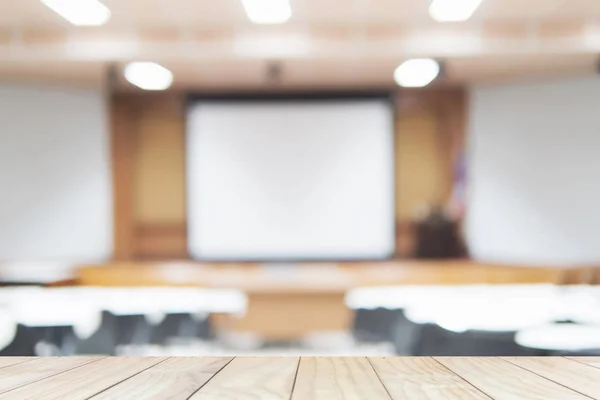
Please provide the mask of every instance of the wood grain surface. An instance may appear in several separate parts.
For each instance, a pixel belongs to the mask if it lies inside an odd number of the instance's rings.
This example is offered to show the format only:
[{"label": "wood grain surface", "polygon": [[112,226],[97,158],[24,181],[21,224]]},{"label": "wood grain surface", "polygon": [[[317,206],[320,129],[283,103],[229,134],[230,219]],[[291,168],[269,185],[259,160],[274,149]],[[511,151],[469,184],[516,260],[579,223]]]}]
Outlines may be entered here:
[{"label": "wood grain surface", "polygon": [[134,399],[163,400],[167,398],[172,400],[187,399],[216,374],[220,370],[231,361],[231,357],[216,358],[208,357],[204,358],[190,357],[175,357],[158,364],[152,368],[148,369],[117,385],[93,397],[94,400],[120,400],[123,393],[127,393],[127,398]]},{"label": "wood grain surface", "polygon": [[38,358],[27,362],[9,366],[0,369],[0,394],[21,387],[30,383],[42,380],[89,363],[94,362],[103,357],[77,357],[69,358],[48,357],[44,358]]},{"label": "wood grain surface", "polygon": [[537,358],[533,359],[529,358],[508,357],[504,359],[536,374],[573,389],[592,398],[600,398],[600,369],[565,358],[555,357]]},{"label": "wood grain surface", "polygon": [[504,360],[499,358],[466,358],[456,357],[452,358],[440,357],[437,360],[477,388],[495,400],[542,400],[546,399],[567,400],[581,400],[589,398],[575,391]]},{"label": "wood grain surface", "polygon": [[275,358],[263,358],[257,357],[249,358],[241,357],[233,360],[218,374],[190,399],[196,400],[229,398],[243,400],[251,400],[258,399],[271,400],[288,399],[291,393],[299,361],[299,357]]},{"label": "wood grain surface", "polygon": [[0,399],[73,400],[147,400],[219,400],[223,399],[250,400],[254,399],[317,400],[470,400],[600,400],[600,357],[558,357],[538,358],[492,357],[269,357],[83,357],[65,358],[49,357],[45,358],[0,358]]},{"label": "wood grain surface", "polygon": [[2,368],[13,365],[36,359],[33,357],[0,357],[0,368]]},{"label": "wood grain surface", "polygon": [[582,363],[596,367],[600,368],[600,357],[566,357],[569,359]]},{"label": "wood grain surface", "polygon": [[[69,370],[15,389],[0,395],[0,399],[29,400],[45,399],[50,400],[67,400],[86,399],[160,362],[164,358],[150,357],[139,358],[125,357],[118,358],[104,358]],[[67,357],[60,360],[69,360]]]},{"label": "wood grain surface", "polygon": [[393,399],[419,399],[427,400],[432,399],[463,400],[489,400],[489,398],[471,385],[431,357],[386,357],[378,358],[374,357],[369,360]]},{"label": "wood grain surface", "polygon": [[301,359],[296,379],[292,400],[306,399],[329,400],[345,399],[350,400],[388,400],[390,397],[382,385],[368,360],[363,358],[306,357]]}]

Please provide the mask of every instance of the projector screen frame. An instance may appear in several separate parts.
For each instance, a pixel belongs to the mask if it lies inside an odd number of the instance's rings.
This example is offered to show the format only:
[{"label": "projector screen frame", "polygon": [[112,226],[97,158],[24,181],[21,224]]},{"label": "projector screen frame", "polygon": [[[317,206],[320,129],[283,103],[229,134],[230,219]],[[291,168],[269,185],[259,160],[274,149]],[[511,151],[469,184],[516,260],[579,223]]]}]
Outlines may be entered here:
[{"label": "projector screen frame", "polygon": [[[373,100],[380,100],[388,103],[391,111],[391,124],[390,141],[393,153],[395,148],[395,122],[397,118],[397,110],[394,92],[386,90],[367,90],[363,91],[291,92],[227,92],[211,93],[193,92],[187,94],[185,102],[185,115],[184,124],[186,149],[189,145],[190,137],[188,118],[190,108],[200,102],[213,103],[247,102],[250,104],[254,103],[283,102],[333,102]],[[190,258],[196,261],[215,263],[267,263],[271,264],[284,263],[319,262],[331,262],[336,261],[345,262],[383,261],[392,259],[396,253],[395,247],[389,255],[378,258],[367,257],[363,258],[317,257],[287,258],[265,258],[261,257],[235,258],[222,258],[194,257],[187,247]],[[389,167],[393,187],[391,191],[391,204],[395,206],[397,197],[396,172],[396,157],[394,153]],[[185,168],[185,176],[186,188],[190,184],[189,169],[189,161],[186,153]],[[394,220],[391,234],[395,244],[397,240],[396,224]],[[186,214],[190,215],[190,204],[189,197],[186,193]],[[186,237],[189,237],[190,226],[188,221],[186,231]],[[395,217],[395,207],[393,213]]]}]

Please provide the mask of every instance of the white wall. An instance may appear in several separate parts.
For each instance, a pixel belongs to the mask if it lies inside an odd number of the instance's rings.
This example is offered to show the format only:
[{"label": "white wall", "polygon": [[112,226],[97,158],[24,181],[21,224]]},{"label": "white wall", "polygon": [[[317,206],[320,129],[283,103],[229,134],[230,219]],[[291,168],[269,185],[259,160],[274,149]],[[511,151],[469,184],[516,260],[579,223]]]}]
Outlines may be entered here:
[{"label": "white wall", "polygon": [[469,198],[466,231],[471,252],[478,259],[487,261],[555,265],[571,265],[600,262],[600,77],[522,85],[476,87],[471,92],[470,105],[469,154]]},{"label": "white wall", "polygon": [[82,262],[102,260],[112,255],[112,214],[107,116],[103,93],[61,89],[18,86],[0,86],[0,261],[63,261]]}]

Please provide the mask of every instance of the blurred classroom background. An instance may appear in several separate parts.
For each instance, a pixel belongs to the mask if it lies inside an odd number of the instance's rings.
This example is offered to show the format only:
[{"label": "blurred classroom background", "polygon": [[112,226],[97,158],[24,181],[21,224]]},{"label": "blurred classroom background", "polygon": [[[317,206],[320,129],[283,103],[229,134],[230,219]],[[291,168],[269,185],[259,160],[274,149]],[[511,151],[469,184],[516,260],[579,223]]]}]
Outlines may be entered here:
[{"label": "blurred classroom background", "polygon": [[591,0],[0,0],[0,356],[99,354],[118,355],[600,355],[600,157],[600,75],[600,2]]}]

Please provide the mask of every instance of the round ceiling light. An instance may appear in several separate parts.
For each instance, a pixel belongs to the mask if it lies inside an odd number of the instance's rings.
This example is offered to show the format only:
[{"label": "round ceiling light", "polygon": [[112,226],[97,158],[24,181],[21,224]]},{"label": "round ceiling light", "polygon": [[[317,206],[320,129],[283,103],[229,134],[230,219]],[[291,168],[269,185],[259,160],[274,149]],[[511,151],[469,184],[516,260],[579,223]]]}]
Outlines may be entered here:
[{"label": "round ceiling light", "polygon": [[286,22],[292,17],[292,10],[289,0],[242,0],[242,3],[248,17],[253,23],[260,24],[281,24]]},{"label": "round ceiling light", "polygon": [[465,21],[471,18],[475,12],[480,6],[483,0],[433,0],[430,5],[429,12],[433,19],[439,22],[454,22]]},{"label": "round ceiling light", "polygon": [[440,66],[438,62],[432,59],[426,58],[419,59],[411,59],[404,62],[394,71],[394,79],[397,84],[404,87],[424,87],[431,83],[440,73]]},{"label": "round ceiling light", "polygon": [[144,90],[164,90],[170,87],[173,81],[173,75],[171,71],[164,67],[154,62],[131,62],[125,68],[124,75],[128,82]]}]

